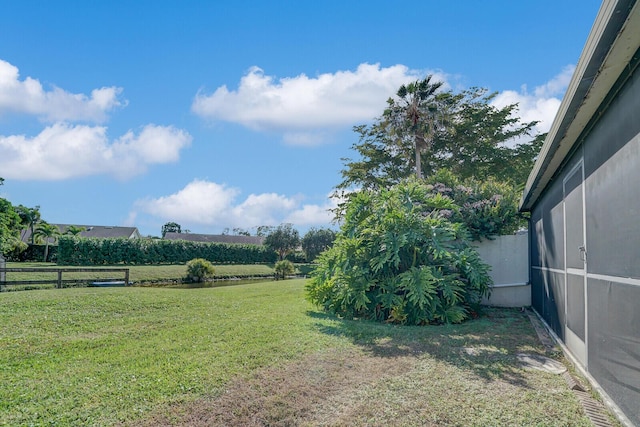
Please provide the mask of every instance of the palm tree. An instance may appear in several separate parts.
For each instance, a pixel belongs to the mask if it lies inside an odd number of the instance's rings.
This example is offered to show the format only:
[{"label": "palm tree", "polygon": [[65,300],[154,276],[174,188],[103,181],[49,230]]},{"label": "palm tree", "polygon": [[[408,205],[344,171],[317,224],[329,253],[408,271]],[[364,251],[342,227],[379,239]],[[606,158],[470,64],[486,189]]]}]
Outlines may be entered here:
[{"label": "palm tree", "polygon": [[442,125],[442,120],[445,116],[443,105],[438,101],[437,92],[442,86],[444,82],[431,82],[433,76],[429,75],[424,79],[401,86],[397,93],[397,100],[390,98],[388,102],[389,106],[384,114],[384,123],[388,128],[389,132],[400,140],[404,138],[411,138],[415,152],[416,174],[419,180],[422,176],[421,165],[421,151],[430,151],[436,133]]},{"label": "palm tree", "polygon": [[31,232],[31,245],[35,244],[35,231],[34,229],[41,219],[40,208],[39,204],[33,208],[29,208],[20,204],[16,209],[24,227],[29,228]]},{"label": "palm tree", "polygon": [[57,226],[42,221],[36,226],[35,233],[36,237],[40,238],[44,240],[45,244],[44,262],[47,262],[50,239],[53,244],[61,234]]},{"label": "palm tree", "polygon": [[84,227],[73,225],[69,225],[66,229],[64,233],[66,235],[78,236],[81,233],[87,229]]}]

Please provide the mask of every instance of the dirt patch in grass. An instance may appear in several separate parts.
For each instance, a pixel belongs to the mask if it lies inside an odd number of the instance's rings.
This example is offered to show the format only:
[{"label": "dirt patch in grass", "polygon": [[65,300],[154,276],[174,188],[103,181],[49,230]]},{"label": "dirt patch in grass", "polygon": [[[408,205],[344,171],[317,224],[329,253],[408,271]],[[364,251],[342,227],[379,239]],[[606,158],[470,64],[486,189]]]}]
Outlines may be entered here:
[{"label": "dirt patch in grass", "polygon": [[220,425],[269,426],[317,425],[331,424],[337,415],[331,408],[338,406],[349,407],[355,390],[407,372],[414,368],[415,362],[412,357],[394,357],[390,360],[365,354],[355,350],[345,350],[314,354],[302,360],[279,367],[261,370],[247,378],[239,379],[229,385],[221,395],[213,399],[202,399],[185,406],[174,406],[169,414],[147,419],[145,426],[205,426]]}]

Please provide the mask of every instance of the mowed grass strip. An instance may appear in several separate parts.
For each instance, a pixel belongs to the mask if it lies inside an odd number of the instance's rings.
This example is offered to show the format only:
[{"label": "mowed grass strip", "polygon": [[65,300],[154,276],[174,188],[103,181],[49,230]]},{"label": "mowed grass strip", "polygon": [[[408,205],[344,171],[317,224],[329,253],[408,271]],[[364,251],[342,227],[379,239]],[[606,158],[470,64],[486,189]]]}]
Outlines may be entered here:
[{"label": "mowed grass strip", "polygon": [[219,425],[479,425],[590,426],[578,402],[560,376],[527,369],[519,365],[515,354],[544,352],[526,315],[516,310],[488,309],[482,317],[456,326],[404,327],[360,321],[340,320],[315,310],[304,300],[303,279],[216,288],[188,289],[162,288],[82,288],[0,294],[0,425],[187,425],[196,426]]},{"label": "mowed grass strip", "polygon": [[[173,264],[171,265],[130,265],[100,266],[94,268],[128,268],[130,272],[129,280],[135,285],[170,283],[182,280],[186,275],[186,264]],[[262,277],[274,275],[274,265],[260,264],[238,265],[234,264],[215,265],[215,278],[220,279],[235,278]],[[74,268],[74,266],[59,266],[53,263],[24,262],[26,263],[8,262],[6,268],[48,268],[52,272],[27,272],[7,273],[6,280],[57,280],[56,268]],[[66,272],[62,274],[64,280],[76,279],[86,281],[91,281],[110,278],[122,280],[124,275],[118,272],[98,272],[94,273],[88,272]],[[25,287],[21,285],[7,285],[6,290],[17,290]],[[41,285],[29,285],[30,288],[36,287],[41,288],[54,288],[53,284]]]}]

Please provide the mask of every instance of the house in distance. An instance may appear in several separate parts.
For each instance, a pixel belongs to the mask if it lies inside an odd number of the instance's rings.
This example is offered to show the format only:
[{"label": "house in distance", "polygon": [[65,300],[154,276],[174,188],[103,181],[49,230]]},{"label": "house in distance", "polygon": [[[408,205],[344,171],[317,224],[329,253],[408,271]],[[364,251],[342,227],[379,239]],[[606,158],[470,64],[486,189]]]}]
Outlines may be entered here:
[{"label": "house in distance", "polygon": [[[65,234],[70,227],[82,228],[84,230],[78,234],[79,237],[90,238],[114,238],[137,239],[142,238],[137,228],[138,227],[106,226],[93,225],[59,224],[51,224],[58,228],[60,234]],[[31,241],[31,229],[26,229],[21,231],[21,238],[23,242],[28,243]]]}]

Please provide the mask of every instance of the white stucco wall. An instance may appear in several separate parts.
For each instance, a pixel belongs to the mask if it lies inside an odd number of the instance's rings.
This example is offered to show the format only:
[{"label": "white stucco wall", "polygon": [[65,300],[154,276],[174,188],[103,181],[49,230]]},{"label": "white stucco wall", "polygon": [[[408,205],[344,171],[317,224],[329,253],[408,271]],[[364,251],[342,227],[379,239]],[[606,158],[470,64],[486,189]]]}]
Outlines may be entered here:
[{"label": "white stucco wall", "polygon": [[524,233],[496,237],[495,240],[484,240],[475,244],[482,259],[492,267],[490,273],[494,283],[490,298],[484,300],[482,304],[505,307],[521,307],[531,305],[531,290],[529,282],[528,234]]}]

